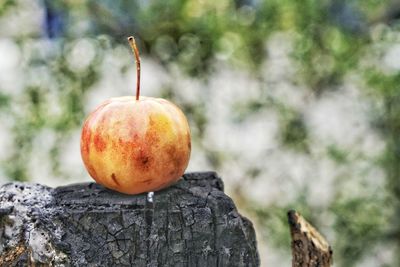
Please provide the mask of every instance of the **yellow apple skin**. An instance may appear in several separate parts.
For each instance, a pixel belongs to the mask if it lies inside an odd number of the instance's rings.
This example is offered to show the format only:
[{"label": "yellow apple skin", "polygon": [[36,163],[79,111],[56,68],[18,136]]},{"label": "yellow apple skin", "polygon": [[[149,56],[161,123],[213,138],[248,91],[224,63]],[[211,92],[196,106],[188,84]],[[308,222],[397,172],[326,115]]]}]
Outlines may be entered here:
[{"label": "yellow apple skin", "polygon": [[191,150],[191,141],[189,125],[185,116],[179,108],[165,99],[146,97],[142,97],[138,100],[133,97],[126,96],[107,100],[99,106],[88,117],[84,123],[81,138],[81,153],[84,164],[90,175],[96,182],[108,188],[127,194],[136,194],[160,190],[176,182],[183,174],[188,164]]}]

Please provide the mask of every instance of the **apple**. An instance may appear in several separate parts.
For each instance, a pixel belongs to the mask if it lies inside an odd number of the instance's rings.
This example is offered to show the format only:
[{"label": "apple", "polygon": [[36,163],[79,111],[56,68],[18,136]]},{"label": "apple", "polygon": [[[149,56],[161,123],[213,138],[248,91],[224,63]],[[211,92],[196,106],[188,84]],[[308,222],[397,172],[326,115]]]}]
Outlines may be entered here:
[{"label": "apple", "polygon": [[130,96],[112,98],[99,105],[94,111],[90,113],[83,125],[80,144],[81,154],[84,164],[91,177],[98,183],[108,188],[127,194],[135,194],[160,190],[176,182],[183,174],[188,164],[191,150],[191,138],[189,126],[186,118],[182,111],[174,104],[164,99],[140,96],[140,56],[134,38],[129,36],[128,40],[136,59],[137,78],[136,97]]}]

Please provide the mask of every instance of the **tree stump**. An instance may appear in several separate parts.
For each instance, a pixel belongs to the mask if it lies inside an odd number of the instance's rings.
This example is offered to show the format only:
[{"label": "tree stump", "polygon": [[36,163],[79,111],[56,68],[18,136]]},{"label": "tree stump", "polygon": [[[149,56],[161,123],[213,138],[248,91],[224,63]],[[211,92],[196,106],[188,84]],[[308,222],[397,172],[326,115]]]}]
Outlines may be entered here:
[{"label": "tree stump", "polygon": [[328,243],[320,233],[297,212],[292,210],[288,212],[288,219],[291,233],[292,243],[292,267],[330,267],[332,263],[332,250]]},{"label": "tree stump", "polygon": [[111,191],[94,183],[84,183],[55,188],[51,188],[37,184],[10,183],[0,187],[0,266],[188,266],[259,266],[259,261],[255,233],[251,222],[239,214],[232,200],[224,194],[222,181],[214,172],[185,174],[179,182],[169,188],[155,193],[151,200],[145,194],[130,196]]}]

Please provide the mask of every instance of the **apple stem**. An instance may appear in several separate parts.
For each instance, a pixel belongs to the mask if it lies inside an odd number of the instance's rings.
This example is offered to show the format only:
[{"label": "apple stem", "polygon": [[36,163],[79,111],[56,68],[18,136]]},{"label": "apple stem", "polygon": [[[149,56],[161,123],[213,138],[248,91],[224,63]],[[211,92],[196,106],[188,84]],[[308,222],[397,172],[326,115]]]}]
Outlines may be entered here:
[{"label": "apple stem", "polygon": [[131,37],[128,37],[128,41],[135,56],[136,62],[137,77],[136,96],[136,100],[139,100],[140,92],[140,60],[139,51],[136,44],[135,40],[133,36],[129,36]]}]

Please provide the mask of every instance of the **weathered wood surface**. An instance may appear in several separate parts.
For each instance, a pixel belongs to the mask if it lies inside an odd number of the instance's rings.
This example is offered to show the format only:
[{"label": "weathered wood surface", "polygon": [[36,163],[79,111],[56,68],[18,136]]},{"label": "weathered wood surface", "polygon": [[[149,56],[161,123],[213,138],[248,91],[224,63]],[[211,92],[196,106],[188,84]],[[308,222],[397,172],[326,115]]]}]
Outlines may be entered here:
[{"label": "weathered wood surface", "polygon": [[332,249],[322,235],[296,211],[288,211],[288,219],[291,233],[292,243],[292,267],[330,267],[332,264]]},{"label": "weathered wood surface", "polygon": [[0,266],[40,266],[44,265],[63,266],[259,266],[259,260],[254,229],[251,222],[239,214],[230,198],[223,193],[223,182],[214,172],[186,174],[177,184],[154,194],[153,202],[149,201],[146,195],[128,196],[108,190],[94,183],[77,184],[52,189],[38,184],[11,183],[0,187]]}]

